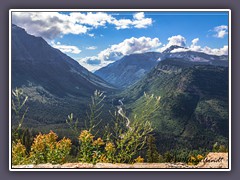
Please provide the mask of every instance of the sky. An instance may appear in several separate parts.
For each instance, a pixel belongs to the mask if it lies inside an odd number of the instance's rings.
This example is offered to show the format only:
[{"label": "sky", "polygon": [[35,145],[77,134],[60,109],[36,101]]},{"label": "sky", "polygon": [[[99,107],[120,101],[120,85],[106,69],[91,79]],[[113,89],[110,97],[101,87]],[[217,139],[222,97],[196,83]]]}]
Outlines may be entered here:
[{"label": "sky", "polygon": [[154,51],[160,53],[172,45],[178,45],[184,47],[171,52],[176,52],[189,50],[203,52],[208,54],[221,55],[228,55],[228,31],[229,27],[228,18],[228,12],[199,12],[195,11],[191,12],[153,12],[147,11],[143,12],[133,11],[129,11],[89,12],[78,11],[70,12],[17,12],[15,10],[12,14],[12,23],[25,29],[29,34],[42,37],[52,46],[60,50],[77,61],[88,70],[93,72],[109,64],[121,59],[123,56],[135,53],[141,53]]}]

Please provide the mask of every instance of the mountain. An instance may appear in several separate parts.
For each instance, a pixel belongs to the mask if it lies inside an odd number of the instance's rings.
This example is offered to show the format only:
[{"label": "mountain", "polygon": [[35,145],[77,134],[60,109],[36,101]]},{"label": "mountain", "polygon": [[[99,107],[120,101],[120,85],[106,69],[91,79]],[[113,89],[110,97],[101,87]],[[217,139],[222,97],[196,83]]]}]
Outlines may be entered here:
[{"label": "mountain", "polygon": [[40,86],[52,94],[61,97],[69,95],[74,95],[79,96],[88,95],[97,89],[102,90],[106,90],[113,89],[113,86],[103,80],[97,76],[93,74],[83,67],[77,62],[68,56],[63,53],[59,50],[52,47],[41,37],[37,37],[27,34],[25,30],[15,25],[12,25],[12,73],[13,87],[18,87],[23,85],[27,86],[31,85],[35,85]]},{"label": "mountain", "polygon": [[96,71],[95,70],[95,74],[102,78],[106,81],[119,87],[123,88],[133,84],[133,83],[137,81],[149,72],[158,62],[161,58],[163,54],[155,52],[151,52],[149,53],[137,54],[133,54],[125,56],[121,59],[111,64]]},{"label": "mountain", "polygon": [[181,46],[175,45],[173,45],[169,47],[162,52],[164,54],[168,54],[172,52],[173,50],[180,49],[186,49],[186,50],[188,49]]},{"label": "mountain", "polygon": [[[104,91],[107,97],[104,101],[101,117],[102,121],[99,130],[104,130],[104,126],[108,123],[113,122],[109,110],[116,110],[116,106],[119,106],[119,99],[130,120],[135,115],[149,107],[144,106],[144,92],[158,96],[161,96],[160,107],[149,119],[152,123],[158,148],[162,153],[172,149],[177,149],[186,148],[191,149],[206,148],[210,149],[215,142],[228,146],[228,133],[229,129],[228,124],[229,121],[228,116],[228,65],[227,56],[215,56],[191,51],[177,52],[181,47],[173,46],[161,53],[153,52],[129,55],[99,70],[94,74],[88,71],[74,60],[58,50],[50,46],[44,39],[27,34],[25,30],[12,24],[11,58],[12,72],[12,89],[17,87],[23,89],[24,94],[28,96],[29,98],[26,104],[29,108],[24,121],[24,126],[32,128],[38,132],[47,132],[52,129],[61,136],[67,136],[70,130],[66,123],[66,118],[70,113],[74,113],[74,119],[78,118],[79,128],[84,128],[87,121],[86,111],[89,112],[89,105],[92,101],[91,96],[96,89]],[[110,84],[110,82],[117,86],[126,88],[119,92]],[[17,120],[15,116],[12,116],[13,125],[17,125]]]},{"label": "mountain", "polygon": [[[152,68],[156,66],[159,61],[166,59],[173,58],[184,59],[188,61],[213,65],[220,66],[228,66],[228,56],[222,55],[224,56],[219,56],[206,54],[201,52],[190,51],[189,49],[179,46],[173,45],[161,53],[155,52],[151,52],[138,54],[134,54],[126,56],[119,60],[111,64],[96,71],[95,74],[99,76],[108,82],[117,86],[123,88],[127,87],[135,83],[147,74]],[[178,52],[179,49],[183,50],[185,51]]]},{"label": "mountain", "polygon": [[164,57],[163,59],[172,58],[181,58],[194,62],[203,62],[207,64],[221,66],[228,66],[228,56],[226,55],[216,56],[218,55],[212,55],[201,52],[193,51],[187,48],[186,48],[179,46],[174,45],[168,48],[164,51],[162,53]]},{"label": "mountain", "polygon": [[124,98],[124,103],[130,117],[140,113],[147,108],[144,104],[144,92],[148,94],[153,94],[157,96],[161,96],[160,107],[150,118],[154,128],[159,150],[166,152],[167,150],[183,148],[198,149],[199,147],[211,149],[213,144],[216,142],[228,146],[229,121],[228,116],[228,67],[199,64],[185,60],[173,59],[167,59],[162,61],[149,73],[141,80],[118,95],[118,98]]},{"label": "mountain", "polygon": [[29,107],[29,111],[26,117],[25,125],[28,126],[40,127],[45,124],[56,124],[51,127],[56,128],[58,124],[65,123],[67,115],[73,112],[77,115],[81,116],[83,122],[86,109],[90,101],[90,98],[96,89],[107,93],[116,90],[113,86],[87,70],[74,60],[57,49],[50,46],[43,38],[30,35],[23,29],[15,25],[12,25],[11,49],[12,81],[12,89],[18,88],[22,88],[24,93],[29,97],[27,104]]}]

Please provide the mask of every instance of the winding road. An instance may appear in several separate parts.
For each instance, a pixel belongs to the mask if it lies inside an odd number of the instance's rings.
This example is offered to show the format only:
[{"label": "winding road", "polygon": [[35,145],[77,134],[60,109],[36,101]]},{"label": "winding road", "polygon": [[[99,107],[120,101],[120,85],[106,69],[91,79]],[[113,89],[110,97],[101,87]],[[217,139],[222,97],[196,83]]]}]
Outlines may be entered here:
[{"label": "winding road", "polygon": [[125,114],[122,107],[124,105],[121,99],[118,100],[118,102],[122,105],[119,105],[117,106],[118,110],[118,114],[121,115],[125,120],[126,118],[126,126],[129,130],[133,130],[132,129],[130,126],[130,120],[129,119]]}]

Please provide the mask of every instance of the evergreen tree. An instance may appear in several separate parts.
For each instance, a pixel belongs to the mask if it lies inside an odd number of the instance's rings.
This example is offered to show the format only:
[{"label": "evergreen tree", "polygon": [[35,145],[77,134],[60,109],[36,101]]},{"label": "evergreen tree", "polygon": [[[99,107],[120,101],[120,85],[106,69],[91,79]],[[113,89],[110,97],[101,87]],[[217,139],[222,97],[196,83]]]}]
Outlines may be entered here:
[{"label": "evergreen tree", "polygon": [[147,140],[147,144],[148,148],[146,156],[147,158],[147,162],[151,163],[156,162],[162,162],[162,156],[158,153],[157,148],[155,142],[156,141],[154,136],[152,135],[150,135]]}]

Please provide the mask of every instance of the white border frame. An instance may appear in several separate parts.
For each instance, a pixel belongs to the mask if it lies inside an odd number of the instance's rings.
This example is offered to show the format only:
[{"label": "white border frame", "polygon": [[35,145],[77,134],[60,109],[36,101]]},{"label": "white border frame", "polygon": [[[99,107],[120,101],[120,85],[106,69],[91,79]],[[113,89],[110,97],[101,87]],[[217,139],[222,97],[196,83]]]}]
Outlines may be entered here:
[{"label": "white border frame", "polygon": [[[231,137],[231,10],[229,9],[10,9],[9,12],[9,171],[231,171],[231,144],[232,146]],[[12,168],[11,159],[11,150],[12,146],[11,137],[11,123],[12,119],[11,114],[11,91],[12,93],[11,86],[11,66],[12,68],[11,60],[12,62],[11,53],[11,32],[12,16],[12,12],[60,12],[58,11],[64,12],[126,12],[124,11],[131,12],[170,12],[168,11],[177,12],[228,12],[228,22],[229,28],[228,37],[229,69],[229,90],[229,144],[228,165],[229,165],[228,169],[142,169],[105,169],[23,169],[25,168],[19,169],[14,169]]]}]

